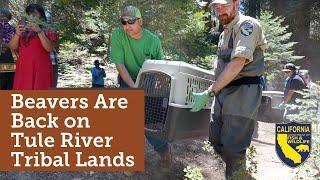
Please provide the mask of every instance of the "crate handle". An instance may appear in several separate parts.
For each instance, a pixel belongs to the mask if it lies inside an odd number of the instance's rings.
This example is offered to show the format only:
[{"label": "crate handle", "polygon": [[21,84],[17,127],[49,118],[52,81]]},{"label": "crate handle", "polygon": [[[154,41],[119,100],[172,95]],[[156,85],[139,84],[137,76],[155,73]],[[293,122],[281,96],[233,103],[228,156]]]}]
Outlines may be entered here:
[{"label": "crate handle", "polygon": [[145,130],[155,133],[156,132],[161,132],[161,130],[157,130],[151,129],[144,127],[144,131]]}]

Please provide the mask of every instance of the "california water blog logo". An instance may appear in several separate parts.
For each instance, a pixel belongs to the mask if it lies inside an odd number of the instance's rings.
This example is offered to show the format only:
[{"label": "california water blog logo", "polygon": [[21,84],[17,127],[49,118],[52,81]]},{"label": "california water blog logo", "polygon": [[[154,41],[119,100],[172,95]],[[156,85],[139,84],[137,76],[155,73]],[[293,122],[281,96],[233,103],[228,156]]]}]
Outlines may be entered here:
[{"label": "california water blog logo", "polygon": [[297,167],[303,163],[309,156],[311,149],[311,123],[303,123],[289,122],[291,123],[276,124],[276,151],[280,160],[288,166],[293,168]]}]

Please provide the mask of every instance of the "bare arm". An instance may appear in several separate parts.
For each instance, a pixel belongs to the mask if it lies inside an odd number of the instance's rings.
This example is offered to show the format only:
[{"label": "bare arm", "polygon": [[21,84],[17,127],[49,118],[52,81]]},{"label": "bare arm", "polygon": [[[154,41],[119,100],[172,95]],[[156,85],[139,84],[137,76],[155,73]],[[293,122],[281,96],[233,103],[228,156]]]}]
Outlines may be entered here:
[{"label": "bare arm", "polygon": [[51,42],[45,35],[43,31],[39,33],[38,34],[38,35],[40,39],[42,45],[45,49],[46,51],[51,52],[53,50],[53,46]]},{"label": "bare arm", "polygon": [[246,62],[246,59],[244,58],[239,58],[237,57],[235,58],[229,62],[225,69],[222,72],[212,87],[212,91],[216,92],[216,93],[218,92],[232,81],[240,72],[243,68]]},{"label": "bare arm", "polygon": [[284,98],[284,102],[285,104],[289,102],[291,99],[294,93],[295,93],[294,90],[289,90],[286,97]]},{"label": "bare arm", "polygon": [[19,37],[16,33],[10,41],[8,45],[9,48],[13,50],[17,50],[18,49],[19,41]]},{"label": "bare arm", "polygon": [[13,37],[10,41],[8,45],[9,48],[13,50],[17,50],[19,45],[19,38],[24,31],[25,27],[24,25],[18,25],[16,29],[15,35]]},{"label": "bare arm", "polygon": [[133,88],[134,87],[134,83],[125,66],[123,65],[125,64],[116,64],[116,67],[118,71],[120,76],[130,88]]}]

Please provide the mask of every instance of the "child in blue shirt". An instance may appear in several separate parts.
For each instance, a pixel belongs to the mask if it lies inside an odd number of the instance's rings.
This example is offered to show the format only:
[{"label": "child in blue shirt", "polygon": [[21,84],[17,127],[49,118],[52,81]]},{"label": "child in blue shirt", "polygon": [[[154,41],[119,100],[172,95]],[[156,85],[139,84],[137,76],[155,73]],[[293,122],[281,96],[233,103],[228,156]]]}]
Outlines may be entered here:
[{"label": "child in blue shirt", "polygon": [[100,64],[99,60],[95,60],[94,63],[95,67],[94,68],[93,67],[91,71],[92,77],[92,88],[103,88],[104,86],[104,77],[106,77],[106,75],[104,69],[103,69],[99,66]]}]

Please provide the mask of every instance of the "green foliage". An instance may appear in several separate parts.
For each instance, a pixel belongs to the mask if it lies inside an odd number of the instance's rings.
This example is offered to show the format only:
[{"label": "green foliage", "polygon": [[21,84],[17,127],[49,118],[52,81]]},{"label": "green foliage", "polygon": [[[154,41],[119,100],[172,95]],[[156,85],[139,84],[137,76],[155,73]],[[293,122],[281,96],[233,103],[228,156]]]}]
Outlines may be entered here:
[{"label": "green foliage", "polygon": [[43,20],[38,18],[34,18],[34,17],[30,15],[24,14],[23,16],[27,23],[31,23],[38,24],[41,28],[41,25],[43,29],[55,29],[55,28],[54,24],[50,24],[47,22],[43,21]]},{"label": "green foliage", "polygon": [[318,112],[319,114],[320,97],[320,85],[316,85],[311,88],[306,89],[302,91],[298,91],[298,93],[302,94],[304,98],[302,99],[296,99],[296,102],[300,104],[296,105],[287,105],[292,109],[298,109],[299,114],[292,114],[287,117],[292,121],[300,122],[304,122],[317,123],[319,122]]},{"label": "green foliage", "polygon": [[[320,179],[320,120],[320,84],[318,83],[310,88],[300,92],[303,95],[304,99],[297,99],[296,101],[300,103],[299,105],[289,105],[289,108],[295,109],[299,109],[299,112],[296,114],[291,114],[287,116],[291,121],[312,123],[312,149],[310,152],[310,156],[306,163],[300,166],[296,174],[297,178],[308,179],[312,177],[316,179],[316,178]],[[301,177],[298,175],[302,173],[303,175],[307,174],[307,177]]]},{"label": "green foliage", "polygon": [[59,55],[60,58],[67,59],[71,59],[69,58],[76,59],[80,59],[84,57],[88,56],[88,49],[84,48],[85,47],[80,47],[79,44],[78,44],[68,41],[69,42],[65,42],[62,46],[61,44],[61,49]]},{"label": "green foliage", "polygon": [[283,78],[281,71],[283,65],[289,62],[294,62],[303,58],[303,56],[298,56],[294,55],[293,47],[297,42],[291,42],[290,39],[292,33],[288,32],[288,26],[283,26],[284,18],[282,17],[274,17],[272,12],[268,11],[263,11],[261,14],[260,20],[263,30],[265,36],[267,40],[267,48],[265,52],[265,68],[267,79],[269,89],[282,89],[283,83],[277,84],[273,82],[278,82],[278,80]]},{"label": "green foliage", "polygon": [[199,11],[192,14],[191,13],[188,17],[186,26],[179,32],[179,35],[181,39],[182,40],[177,42],[181,44],[182,46],[183,44],[182,53],[190,58],[203,57],[207,55],[212,55],[213,50],[214,50],[212,46],[207,42],[207,34],[205,34],[206,26],[205,28],[206,21],[203,19],[207,19],[208,13],[209,12]]},{"label": "green foliage", "polygon": [[196,167],[194,168],[193,168],[189,166],[186,167],[186,169],[185,167],[183,171],[185,172],[184,178],[185,176],[185,180],[201,180],[203,179],[203,175],[201,173],[201,169]]},{"label": "green foliage", "polygon": [[25,8],[27,4],[27,1],[25,0],[9,0],[9,9],[12,14],[12,16],[13,20],[11,21],[18,22],[24,13]]},{"label": "green foliage", "polygon": [[[193,14],[189,15],[187,25],[184,29],[182,29],[180,33],[181,41],[176,42],[179,43],[181,48],[180,51],[180,56],[177,57],[182,59],[186,62],[193,64],[195,64],[200,67],[206,69],[213,69],[213,60],[217,58],[215,55],[216,50],[216,46],[214,44],[210,44],[208,40],[208,35],[206,32],[206,25],[208,17],[209,13],[202,11],[198,11]],[[179,47],[179,45],[176,46]],[[178,60],[180,59],[175,59]]]},{"label": "green foliage", "polygon": [[52,21],[58,24],[57,32],[58,30],[60,37],[59,37],[63,43],[66,39],[67,40],[74,42],[79,42],[79,41],[75,35],[80,34],[84,33],[84,29],[80,26],[81,22],[84,18],[84,13],[85,13],[84,9],[85,5],[82,3],[83,1],[74,2],[70,0],[58,0],[49,8],[52,12]]},{"label": "green foliage", "polygon": [[247,158],[246,156],[248,163],[249,161],[248,166],[248,173],[250,173],[252,175],[257,173],[257,163],[258,165],[256,158],[257,154],[256,149],[253,145],[249,145],[251,146],[248,148],[247,154]]},{"label": "green foliage", "polygon": [[204,57],[198,56],[193,58],[189,58],[185,60],[186,62],[197,65],[197,66],[208,70],[213,69],[213,66],[214,62],[217,58],[218,57],[214,54],[215,55],[211,55],[205,56]]},{"label": "green foliage", "polygon": [[202,143],[204,143],[202,147],[203,150],[208,152],[212,152],[213,151],[213,147],[209,141],[205,141]]}]

